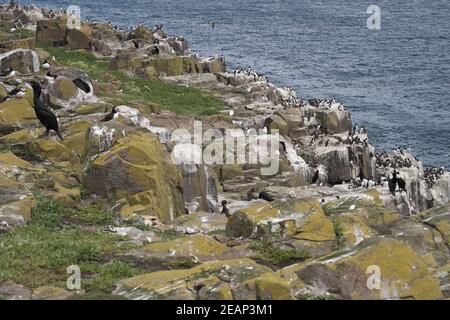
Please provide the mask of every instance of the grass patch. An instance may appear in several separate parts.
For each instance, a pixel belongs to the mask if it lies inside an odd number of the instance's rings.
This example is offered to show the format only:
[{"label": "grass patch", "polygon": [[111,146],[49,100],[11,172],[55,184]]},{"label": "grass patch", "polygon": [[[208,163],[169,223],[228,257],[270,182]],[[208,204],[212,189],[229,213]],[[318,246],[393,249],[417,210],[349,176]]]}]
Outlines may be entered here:
[{"label": "grass patch", "polygon": [[36,194],[37,204],[36,208],[33,209],[32,213],[32,217],[30,225],[49,229],[56,229],[60,227],[63,221],[64,216],[67,212],[68,208],[64,205],[40,194]]},{"label": "grass patch", "polygon": [[163,263],[170,269],[189,269],[194,267],[198,265],[193,259],[189,258],[176,258],[176,259],[169,261],[167,263]]},{"label": "grass patch", "polygon": [[100,96],[116,104],[126,104],[132,100],[144,100],[156,103],[171,111],[181,114],[188,115],[206,115],[215,114],[223,107],[223,103],[211,95],[199,89],[169,84],[159,80],[147,80],[134,76],[129,76],[119,70],[114,70],[109,68],[109,59],[100,59],[87,52],[68,52],[60,48],[45,48],[58,62],[69,67],[81,69],[88,73],[91,77],[101,84],[108,83],[113,83],[117,86],[118,90],[114,92],[100,92]]},{"label": "grass patch", "polygon": [[35,36],[35,32],[24,28],[16,28],[16,30],[15,32],[11,32],[11,29],[10,29],[2,27],[0,28],[0,32],[6,33],[10,35],[14,35],[16,39],[24,39],[28,38],[33,37]]},{"label": "grass patch", "polygon": [[310,254],[303,250],[293,249],[286,249],[275,246],[274,244],[267,240],[260,241],[253,241],[249,248],[258,252],[253,258],[259,262],[269,265],[273,267],[283,267],[299,262],[306,260],[310,258]]},{"label": "grass patch", "polygon": [[0,236],[0,283],[10,280],[32,288],[44,285],[55,285],[64,287],[68,275],[66,271],[69,265],[78,265],[83,273],[97,272],[98,266],[105,257],[121,252],[125,248],[119,244],[125,239],[114,234],[95,232],[90,232],[77,228],[66,229],[57,231],[44,226],[30,225],[24,228],[19,228]]},{"label": "grass patch", "polygon": [[83,287],[86,291],[100,293],[111,293],[115,286],[115,283],[119,280],[135,276],[135,275],[139,274],[135,268],[129,264],[125,262],[119,261],[113,261],[100,267],[99,273],[87,280],[82,283]]},{"label": "grass patch", "polygon": [[338,246],[342,246],[344,243],[345,239],[343,235],[343,229],[339,222],[333,221],[334,228],[336,236],[336,239]]},{"label": "grass patch", "polygon": [[101,201],[98,203],[88,205],[79,209],[69,209],[67,217],[72,221],[74,221],[80,224],[92,226],[110,225],[113,224],[115,215],[115,213],[104,210],[104,205]]}]

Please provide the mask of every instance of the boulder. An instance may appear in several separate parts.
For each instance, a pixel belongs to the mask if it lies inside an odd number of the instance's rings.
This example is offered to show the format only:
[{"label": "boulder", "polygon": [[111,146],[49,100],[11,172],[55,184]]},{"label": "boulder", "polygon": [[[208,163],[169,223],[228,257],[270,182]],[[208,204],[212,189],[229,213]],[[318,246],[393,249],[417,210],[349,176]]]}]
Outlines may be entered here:
[{"label": "boulder", "polygon": [[10,280],[5,282],[0,286],[0,299],[11,300],[31,300],[31,290]]},{"label": "boulder", "polygon": [[[377,237],[365,240],[350,251],[345,251],[312,261],[291,266],[281,270],[282,277],[290,281],[293,287],[298,289],[297,293],[299,298],[304,295],[320,297],[328,297],[357,300],[364,299],[408,299],[425,300],[439,299],[443,297],[437,281],[430,275],[425,264],[408,245],[391,238]],[[373,281],[374,270],[380,270],[380,281]]]},{"label": "boulder", "polygon": [[262,266],[249,259],[240,259],[220,261],[212,261],[204,263],[191,269],[181,270],[160,271],[146,274],[131,278],[122,280],[118,282],[113,294],[124,296],[129,299],[138,300],[151,300],[155,299],[166,300],[223,299],[230,299],[237,295],[242,299],[255,299],[257,295],[256,291],[258,287],[259,297],[268,299],[278,297],[282,297],[287,298],[285,283],[280,280],[275,284],[277,281],[273,279],[260,279],[257,285],[250,285],[246,284],[246,288],[242,287],[246,281],[252,279],[272,273],[268,267]]},{"label": "boulder", "polygon": [[158,257],[166,258],[170,257],[179,258],[193,258],[197,261],[202,261],[217,260],[222,255],[229,251],[227,246],[217,241],[211,237],[201,234],[197,234],[195,235],[182,237],[172,240],[164,242],[159,242],[151,243],[140,248],[132,250],[126,254],[141,258],[146,257]]},{"label": "boulder", "polygon": [[4,72],[6,69],[10,68],[22,74],[30,74],[39,72],[40,66],[38,56],[36,52],[32,50],[26,49],[17,49],[1,54],[0,55],[0,72]]},{"label": "boulder", "polygon": [[348,181],[356,177],[356,171],[352,170],[352,166],[350,164],[350,159],[349,152],[347,147],[317,147],[316,150],[319,162],[327,167],[328,181],[331,183],[341,183],[345,181]]},{"label": "boulder", "polygon": [[36,198],[30,196],[23,199],[0,206],[0,222],[6,222],[8,228],[21,227],[25,226],[27,222],[31,217],[32,208],[36,207],[37,203]]},{"label": "boulder", "polygon": [[270,236],[280,239],[288,239],[293,238],[301,240],[314,241],[318,242],[323,241],[334,241],[336,238],[333,223],[325,216],[321,207],[317,201],[309,199],[298,201],[290,201],[280,204],[267,204],[257,205],[241,209],[235,212],[228,220],[226,228],[227,235],[234,238],[241,237],[247,238],[252,237],[261,236],[265,237]]},{"label": "boulder", "polygon": [[74,293],[60,287],[50,286],[45,286],[34,289],[32,295],[32,300],[66,300],[72,296],[74,295]]},{"label": "boulder", "polygon": [[[86,185],[93,193],[116,200],[132,196],[144,192],[145,205],[151,205],[153,215],[164,221],[169,221],[180,215],[184,214],[184,209],[181,192],[182,188],[180,173],[175,166],[163,159],[163,151],[162,146],[156,137],[151,134],[136,134],[119,139],[111,149],[90,161],[85,171],[84,178]],[[134,200],[141,198],[139,196],[133,199],[127,198],[127,204],[132,206],[140,204]]]},{"label": "boulder", "polygon": [[67,43],[71,50],[77,50],[82,49],[87,50],[91,50],[92,46],[93,39],[92,38],[92,31],[88,26],[84,25],[79,29],[72,29],[68,30],[66,37],[66,39]]},{"label": "boulder", "polygon": [[51,19],[41,20],[37,22],[36,31],[36,42],[38,46],[45,47],[58,47],[63,46],[67,44],[66,35],[68,31],[67,24],[67,19],[65,16],[61,16],[55,19]]},{"label": "boulder", "polygon": [[32,98],[33,94],[31,90],[27,90],[25,98],[7,100],[7,101],[0,104],[0,132],[9,133],[17,129],[33,123],[37,121],[36,116],[34,110],[32,106]]},{"label": "boulder", "polygon": [[207,212],[201,211],[191,213],[188,215],[184,215],[178,218],[171,222],[171,225],[179,232],[189,234],[202,233],[206,234],[212,232],[220,231],[224,231],[226,225],[227,219],[225,215],[219,214],[212,214]]},{"label": "boulder", "polygon": [[316,117],[323,128],[327,129],[330,134],[340,133],[351,130],[352,126],[350,114],[348,111],[335,109],[320,109],[315,112]]}]

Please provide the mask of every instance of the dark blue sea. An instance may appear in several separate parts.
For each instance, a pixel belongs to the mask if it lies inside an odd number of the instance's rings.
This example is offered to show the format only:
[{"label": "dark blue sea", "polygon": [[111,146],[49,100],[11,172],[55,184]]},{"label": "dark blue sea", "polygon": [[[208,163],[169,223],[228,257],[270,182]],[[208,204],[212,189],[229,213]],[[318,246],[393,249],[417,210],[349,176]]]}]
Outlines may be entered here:
[{"label": "dark blue sea", "polygon": [[[55,0],[51,1],[19,1],[49,7],[66,7],[71,4],[80,5],[83,19],[107,21],[124,26],[135,25],[141,22],[150,26],[162,22],[167,33],[186,36],[194,50],[204,55],[223,54],[227,59],[230,68],[251,66],[255,70],[266,75],[272,83],[292,85],[300,97],[334,98],[344,103],[352,113],[353,122],[368,127],[371,141],[379,150],[408,145],[427,167],[433,165],[450,167],[450,0],[421,1],[417,0],[374,1],[316,0],[201,0],[154,0],[120,1]],[[378,5],[381,10],[381,30],[368,30],[366,21],[369,16],[366,11],[370,5]],[[213,31],[208,25],[210,18],[216,22],[216,27]]]}]

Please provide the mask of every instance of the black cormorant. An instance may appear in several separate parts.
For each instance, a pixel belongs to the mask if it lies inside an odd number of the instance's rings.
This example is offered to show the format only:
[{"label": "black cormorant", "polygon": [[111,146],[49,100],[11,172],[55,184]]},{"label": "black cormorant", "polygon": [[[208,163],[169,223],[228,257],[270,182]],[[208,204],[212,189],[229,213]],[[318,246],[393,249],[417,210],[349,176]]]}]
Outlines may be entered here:
[{"label": "black cormorant", "polygon": [[54,113],[46,106],[43,103],[40,99],[40,97],[42,90],[40,83],[37,81],[32,81],[31,85],[34,91],[34,95],[33,106],[37,117],[40,122],[45,126],[46,130],[46,136],[48,136],[50,130],[54,130],[57,134],[59,138],[63,141],[63,139],[59,131],[58,121]]}]

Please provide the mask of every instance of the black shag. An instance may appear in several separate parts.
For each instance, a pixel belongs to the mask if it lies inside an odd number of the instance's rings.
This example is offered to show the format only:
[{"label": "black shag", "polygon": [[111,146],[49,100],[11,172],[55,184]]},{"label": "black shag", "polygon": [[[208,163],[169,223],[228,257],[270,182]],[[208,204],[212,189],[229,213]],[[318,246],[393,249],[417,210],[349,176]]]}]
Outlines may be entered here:
[{"label": "black shag", "polygon": [[90,86],[84,81],[82,80],[83,79],[77,78],[72,81],[79,89],[80,89],[86,93],[89,93],[91,90]]},{"label": "black shag", "polygon": [[270,202],[274,201],[274,199],[271,195],[264,191],[263,190],[260,194],[259,192],[259,199],[262,199],[266,201]]},{"label": "black shag", "polygon": [[267,132],[267,134],[271,134],[271,129],[270,127],[273,122],[273,119],[269,117],[270,118],[266,118],[264,122],[264,127],[266,128]]},{"label": "black shag", "polygon": [[319,178],[319,170],[316,170],[316,171],[312,179],[312,184],[316,184]]},{"label": "black shag", "polygon": [[113,119],[115,114],[117,113],[116,107],[114,106],[109,114],[104,117],[101,121],[102,122],[107,122]]},{"label": "black shag", "polygon": [[59,138],[63,141],[63,139],[59,131],[58,121],[54,113],[48,107],[44,105],[40,98],[42,90],[40,83],[37,81],[32,81],[31,85],[33,89],[34,95],[33,106],[37,117],[40,122],[45,126],[46,130],[46,136],[48,136],[50,129],[56,132]]},{"label": "black shag", "polygon": [[226,199],[225,201],[224,199],[221,204],[222,204],[222,211],[221,213],[225,215],[227,218],[231,216],[230,215],[228,208],[226,207],[227,203]]}]

